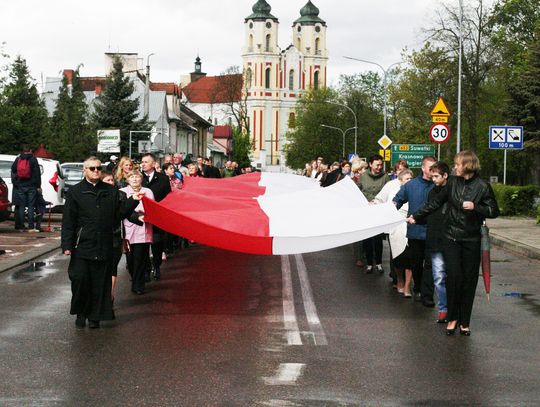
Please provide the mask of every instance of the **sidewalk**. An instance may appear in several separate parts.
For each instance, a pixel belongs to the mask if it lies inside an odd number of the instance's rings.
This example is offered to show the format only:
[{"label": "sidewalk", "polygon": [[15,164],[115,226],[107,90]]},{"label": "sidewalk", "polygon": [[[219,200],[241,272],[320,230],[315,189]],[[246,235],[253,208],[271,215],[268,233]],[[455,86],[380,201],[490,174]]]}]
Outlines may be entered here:
[{"label": "sidewalk", "polygon": [[531,218],[513,217],[501,217],[496,219],[488,219],[487,224],[490,229],[491,243],[495,245],[533,259],[540,260],[540,225],[536,223],[535,219]]}]

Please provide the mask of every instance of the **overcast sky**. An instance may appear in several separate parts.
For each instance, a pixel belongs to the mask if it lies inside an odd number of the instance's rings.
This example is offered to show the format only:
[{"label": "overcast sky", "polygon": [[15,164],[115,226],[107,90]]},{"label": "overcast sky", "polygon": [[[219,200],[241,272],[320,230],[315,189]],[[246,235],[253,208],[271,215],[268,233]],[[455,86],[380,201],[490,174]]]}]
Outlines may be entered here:
[{"label": "overcast sky", "polygon": [[[251,8],[256,0],[100,0],[88,1],[60,0],[46,1],[40,0],[0,1],[0,42],[5,42],[4,51],[13,56],[19,54],[25,58],[38,85],[42,78],[58,76],[63,69],[84,65],[81,69],[82,76],[104,76],[104,52],[137,52],[141,58],[155,52],[151,59],[151,79],[157,82],[179,82],[180,75],[192,72],[195,56],[200,53],[204,71],[211,75],[217,75],[230,65],[241,65],[241,49],[244,43],[244,18],[251,14]],[[430,25],[430,19],[439,3],[427,0],[313,0],[314,4],[320,9],[320,17],[327,22],[327,45],[330,55],[328,78],[334,83],[342,72],[349,74],[378,68],[342,59],[346,55],[374,61],[386,66],[400,60],[400,53],[405,48],[418,48],[422,43],[422,28]],[[280,21],[279,44],[283,50],[290,44],[292,22],[299,17],[299,11],[307,0],[267,0],[272,7],[272,13]]]}]

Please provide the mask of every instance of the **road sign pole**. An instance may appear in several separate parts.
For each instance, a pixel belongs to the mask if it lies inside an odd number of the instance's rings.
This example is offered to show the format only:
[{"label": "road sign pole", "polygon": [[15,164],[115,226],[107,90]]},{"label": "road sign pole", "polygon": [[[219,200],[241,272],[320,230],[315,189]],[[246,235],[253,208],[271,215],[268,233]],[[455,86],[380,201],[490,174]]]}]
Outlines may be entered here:
[{"label": "road sign pole", "polygon": [[439,143],[438,146],[437,160],[440,161],[440,152],[441,146]]},{"label": "road sign pole", "polygon": [[504,173],[503,174],[503,184],[506,185],[506,181],[507,167],[507,149],[504,149],[504,162],[503,169]]}]

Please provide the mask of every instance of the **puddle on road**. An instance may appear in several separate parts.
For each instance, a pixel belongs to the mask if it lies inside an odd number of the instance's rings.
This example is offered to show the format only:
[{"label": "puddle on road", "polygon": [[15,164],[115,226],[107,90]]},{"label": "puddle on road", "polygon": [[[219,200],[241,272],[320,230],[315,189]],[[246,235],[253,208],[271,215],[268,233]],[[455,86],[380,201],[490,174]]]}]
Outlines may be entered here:
[{"label": "puddle on road", "polygon": [[9,283],[13,284],[16,283],[27,283],[35,281],[41,279],[54,272],[57,271],[56,262],[54,259],[47,259],[44,261],[38,261],[32,262],[21,268],[12,273],[9,279]]},{"label": "puddle on road", "polygon": [[520,299],[521,300],[520,304],[527,308],[530,311],[537,316],[540,316],[540,302],[534,298],[536,296],[532,294],[511,291],[509,292],[504,292],[502,295],[503,297]]}]

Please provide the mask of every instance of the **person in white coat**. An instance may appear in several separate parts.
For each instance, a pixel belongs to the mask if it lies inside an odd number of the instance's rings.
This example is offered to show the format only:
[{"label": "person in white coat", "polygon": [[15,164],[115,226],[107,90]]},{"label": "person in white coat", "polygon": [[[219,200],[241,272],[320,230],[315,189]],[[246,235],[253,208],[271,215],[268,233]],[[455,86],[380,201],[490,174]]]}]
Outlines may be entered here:
[{"label": "person in white coat", "polygon": [[[397,290],[407,298],[412,296],[411,292],[412,272],[407,257],[407,239],[406,234],[407,230],[406,223],[402,223],[389,232],[389,238],[395,272],[397,279]],[[385,184],[381,191],[375,197],[372,202],[377,203],[384,203],[391,202],[401,187],[413,178],[413,173],[410,169],[405,169],[399,173],[398,178]],[[404,204],[399,210],[405,220],[408,214],[408,204]]]}]

